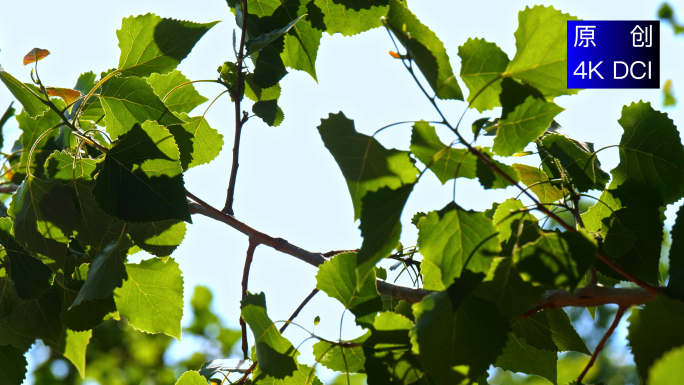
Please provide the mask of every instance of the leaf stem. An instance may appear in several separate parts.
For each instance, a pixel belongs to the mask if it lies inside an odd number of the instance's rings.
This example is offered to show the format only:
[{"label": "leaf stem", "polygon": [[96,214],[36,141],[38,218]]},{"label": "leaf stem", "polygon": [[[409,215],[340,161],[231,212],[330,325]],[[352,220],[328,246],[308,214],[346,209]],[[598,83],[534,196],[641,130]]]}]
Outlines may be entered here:
[{"label": "leaf stem", "polygon": [[235,188],[239,163],[239,152],[241,132],[243,126],[246,121],[246,117],[241,117],[241,102],[243,91],[242,69],[243,65],[246,32],[248,12],[247,0],[241,0],[242,16],[243,14],[241,30],[240,44],[237,61],[236,90],[233,96],[235,111],[235,134],[233,150],[233,157],[230,177],[226,200],[224,207],[222,211],[230,215],[234,215],[233,205]]},{"label": "leaf stem", "polygon": [[590,360],[587,365],[579,376],[577,380],[578,383],[581,384],[583,379],[589,370],[593,365],[598,355],[601,351],[605,344],[607,340],[612,334],[618,325],[627,307],[620,306],[617,311],[614,321],[597,346]]}]

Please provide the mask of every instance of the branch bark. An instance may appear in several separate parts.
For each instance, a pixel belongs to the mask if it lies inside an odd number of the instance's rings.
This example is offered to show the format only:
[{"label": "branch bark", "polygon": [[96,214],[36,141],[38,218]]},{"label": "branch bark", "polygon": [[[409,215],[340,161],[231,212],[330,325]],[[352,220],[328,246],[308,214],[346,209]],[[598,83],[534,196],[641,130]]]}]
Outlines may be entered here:
[{"label": "branch bark", "polygon": [[[242,299],[244,300],[247,294],[249,274],[254,254],[256,248],[259,244],[259,242],[253,238],[250,238],[244,267],[242,283]],[[242,334],[242,345],[243,355],[245,360],[249,358],[249,355],[247,337],[246,324],[241,315],[239,321],[240,322]]]}]

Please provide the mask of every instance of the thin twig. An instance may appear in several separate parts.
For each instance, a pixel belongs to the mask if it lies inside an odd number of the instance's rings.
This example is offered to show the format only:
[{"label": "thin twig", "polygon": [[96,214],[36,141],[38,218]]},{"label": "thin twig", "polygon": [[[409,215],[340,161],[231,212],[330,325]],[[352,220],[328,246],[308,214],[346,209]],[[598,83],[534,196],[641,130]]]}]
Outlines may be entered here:
[{"label": "thin twig", "polygon": [[[251,265],[256,247],[260,244],[255,238],[251,237],[250,236],[248,249],[246,254],[246,258],[244,267],[242,283],[242,300],[244,300],[247,294],[249,274]],[[242,348],[245,361],[249,357],[246,324],[244,320],[241,315],[240,322],[242,334]]]},{"label": "thin twig", "polygon": [[627,308],[620,306],[617,311],[614,321],[597,346],[590,360],[587,365],[579,376],[577,380],[578,383],[581,384],[583,379],[589,370],[593,365],[598,355],[602,349],[605,344],[607,340],[612,334],[618,325],[624,313]]},{"label": "thin twig", "polygon": [[237,173],[239,165],[239,154],[240,140],[242,128],[246,120],[246,115],[243,119],[241,112],[241,102],[243,90],[242,72],[244,55],[244,51],[248,11],[247,0],[242,0],[241,5],[243,18],[242,21],[240,43],[237,60],[236,91],[233,97],[235,109],[235,133],[233,151],[233,157],[228,189],[225,205],[222,211],[230,215],[234,215],[233,204],[236,180],[237,180]]}]

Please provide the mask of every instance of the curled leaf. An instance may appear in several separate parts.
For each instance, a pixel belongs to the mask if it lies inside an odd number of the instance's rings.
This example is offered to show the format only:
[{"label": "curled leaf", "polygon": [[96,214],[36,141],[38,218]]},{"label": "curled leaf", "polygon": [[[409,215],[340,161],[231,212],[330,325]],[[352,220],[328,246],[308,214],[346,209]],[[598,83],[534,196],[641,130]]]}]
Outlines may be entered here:
[{"label": "curled leaf", "polygon": [[23,60],[23,64],[26,65],[39,61],[49,55],[50,53],[48,50],[44,49],[37,48],[33,48],[29,53],[24,56]]},{"label": "curled leaf", "polygon": [[47,87],[46,92],[51,96],[58,97],[62,98],[67,105],[73,104],[82,94],[78,91],[73,89],[65,88]]}]

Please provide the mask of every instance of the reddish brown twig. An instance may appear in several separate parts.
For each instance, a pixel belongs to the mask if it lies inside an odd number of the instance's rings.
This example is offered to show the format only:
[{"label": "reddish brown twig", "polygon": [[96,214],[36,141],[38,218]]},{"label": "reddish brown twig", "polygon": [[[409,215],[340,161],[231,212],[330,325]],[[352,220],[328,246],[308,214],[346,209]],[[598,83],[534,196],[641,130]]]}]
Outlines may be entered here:
[{"label": "reddish brown twig", "polygon": [[[246,254],[246,258],[244,267],[242,283],[242,299],[243,301],[247,294],[249,274],[252,261],[255,250],[259,243],[255,238],[251,237],[250,236],[248,249]],[[246,324],[241,315],[240,317],[240,322],[242,334],[242,347],[244,359],[249,359]]]},{"label": "reddish brown twig", "polygon": [[619,323],[624,313],[627,308],[620,306],[615,316],[614,321],[597,346],[590,360],[587,365],[579,376],[577,382],[581,384],[583,379],[589,370],[593,365],[598,355],[601,351],[605,344],[607,340],[614,331]]}]

